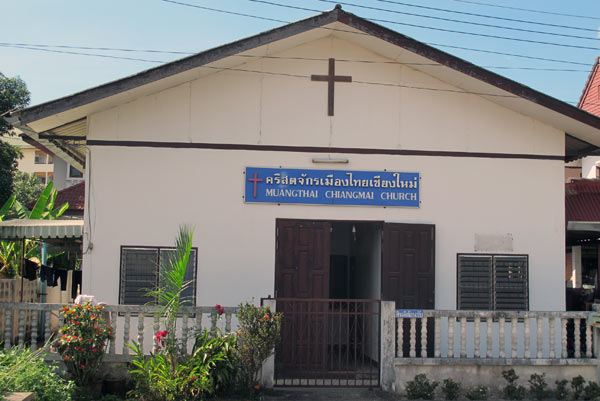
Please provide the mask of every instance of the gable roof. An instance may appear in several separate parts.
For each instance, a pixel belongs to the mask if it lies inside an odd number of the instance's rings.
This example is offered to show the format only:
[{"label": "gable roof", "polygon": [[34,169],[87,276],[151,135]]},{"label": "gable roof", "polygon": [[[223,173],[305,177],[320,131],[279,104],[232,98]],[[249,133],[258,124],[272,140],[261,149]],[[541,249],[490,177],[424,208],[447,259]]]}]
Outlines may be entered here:
[{"label": "gable roof", "polygon": [[[109,107],[209,74],[220,68],[230,68],[241,63],[233,55],[266,55],[299,43],[324,37],[331,34],[373,49],[392,59],[400,58],[418,64],[411,67],[441,79],[466,91],[474,92],[491,101],[535,118],[568,133],[566,140],[566,159],[573,159],[589,153],[600,146],[600,118],[578,108],[394,31],[342,10],[339,5],[333,10],[169,63],[59,99],[24,109],[9,118],[13,125],[52,150],[58,149],[67,155],[66,159],[78,168],[83,169],[85,141],[87,126],[83,123],[72,129],[71,125],[85,120],[86,116]],[[66,127],[69,134],[57,132]],[[198,72],[201,67],[208,67],[202,72]],[[80,157],[69,158],[69,154]],[[432,67],[431,61],[438,64]]]},{"label": "gable roof", "polygon": [[577,107],[595,115],[600,115],[600,65],[599,67],[600,57],[597,57],[584,87]]},{"label": "gable roof", "polygon": [[69,203],[69,207],[66,213],[69,214],[83,214],[84,209],[85,197],[85,182],[81,182],[71,186],[58,191],[57,196],[55,202],[56,205],[61,205],[68,202]]}]

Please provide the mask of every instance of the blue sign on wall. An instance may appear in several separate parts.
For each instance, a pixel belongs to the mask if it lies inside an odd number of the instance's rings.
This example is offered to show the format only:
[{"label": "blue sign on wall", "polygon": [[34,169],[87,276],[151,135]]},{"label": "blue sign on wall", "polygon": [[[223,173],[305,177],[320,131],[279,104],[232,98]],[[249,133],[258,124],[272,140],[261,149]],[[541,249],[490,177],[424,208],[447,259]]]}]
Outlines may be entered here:
[{"label": "blue sign on wall", "polygon": [[399,207],[419,207],[420,201],[420,173],[376,171],[321,170],[247,167],[245,174],[245,203],[309,204],[322,205],[353,205]]}]

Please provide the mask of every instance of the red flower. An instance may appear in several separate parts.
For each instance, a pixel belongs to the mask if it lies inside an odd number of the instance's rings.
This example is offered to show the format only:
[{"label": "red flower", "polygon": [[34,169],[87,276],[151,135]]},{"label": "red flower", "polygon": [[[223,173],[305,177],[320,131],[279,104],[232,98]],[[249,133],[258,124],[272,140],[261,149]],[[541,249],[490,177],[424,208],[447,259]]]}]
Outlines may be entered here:
[{"label": "red flower", "polygon": [[215,307],[216,310],[220,317],[223,313],[224,313],[225,309],[222,305],[218,304],[216,304]]},{"label": "red flower", "polygon": [[65,356],[64,359],[68,361],[72,359],[68,356]]},{"label": "red flower", "polygon": [[85,365],[81,364],[81,369],[85,369]]},{"label": "red flower", "polygon": [[255,390],[260,390],[260,384],[259,386],[258,384],[254,386]]}]

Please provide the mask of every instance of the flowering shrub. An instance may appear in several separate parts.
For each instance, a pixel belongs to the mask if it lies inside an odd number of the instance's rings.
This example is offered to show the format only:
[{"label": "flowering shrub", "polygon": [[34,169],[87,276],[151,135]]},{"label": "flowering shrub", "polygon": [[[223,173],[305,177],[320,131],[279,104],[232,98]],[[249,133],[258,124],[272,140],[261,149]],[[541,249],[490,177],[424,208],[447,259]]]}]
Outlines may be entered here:
[{"label": "flowering shrub", "polygon": [[236,313],[239,321],[239,344],[238,348],[240,384],[248,392],[252,394],[259,390],[258,383],[259,378],[258,375],[263,363],[274,351],[274,349],[280,339],[281,319],[282,315],[271,311],[268,307],[259,307],[247,302],[240,304]]},{"label": "flowering shrub", "polygon": [[87,386],[95,376],[103,358],[108,340],[112,338],[112,327],[108,325],[103,317],[103,306],[94,306],[88,303],[71,306],[65,306],[60,310],[64,320],[64,324],[60,329],[57,344],[58,350],[62,357],[67,369],[78,386]]},{"label": "flowering shrub", "polygon": [[222,393],[230,387],[235,375],[235,367],[234,363],[237,337],[230,334],[211,336],[210,332],[206,330],[198,334],[191,354],[187,354],[184,346],[167,331],[160,331],[156,333],[157,343],[154,354],[146,357],[137,343],[129,346],[135,353],[130,372],[134,381],[135,388],[128,395],[140,400],[151,401],[200,400],[218,393]]}]

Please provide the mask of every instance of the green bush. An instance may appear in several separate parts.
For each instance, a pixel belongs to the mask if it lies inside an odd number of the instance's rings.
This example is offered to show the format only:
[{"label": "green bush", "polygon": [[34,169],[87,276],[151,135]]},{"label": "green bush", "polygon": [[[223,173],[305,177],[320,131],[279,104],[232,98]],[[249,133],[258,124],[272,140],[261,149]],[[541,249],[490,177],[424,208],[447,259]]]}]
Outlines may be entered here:
[{"label": "green bush", "polygon": [[445,399],[451,401],[459,399],[461,385],[453,380],[449,378],[443,381],[441,388],[443,394]]},{"label": "green bush", "polygon": [[128,395],[147,401],[201,400],[229,388],[234,372],[236,349],[236,336],[231,334],[212,336],[206,330],[201,334],[197,336],[195,345],[191,354],[186,354],[185,349],[173,336],[169,336],[167,332],[158,332],[156,337],[160,339],[160,345],[152,355],[144,356],[138,343],[129,347],[134,351],[133,368],[129,370],[134,382],[134,387]]},{"label": "green bush", "polygon": [[507,381],[507,385],[504,387],[503,392],[505,398],[511,400],[522,400],[525,396],[526,389],[521,385],[516,384],[517,379],[520,377],[516,375],[514,369],[510,369],[508,370],[504,370],[502,373],[503,378]]},{"label": "green bush", "polygon": [[0,351],[0,396],[9,392],[35,392],[37,401],[71,401],[75,383],[60,376],[57,372],[58,367],[54,364],[47,364],[44,360],[45,354],[41,351],[37,351],[33,352],[26,348],[18,347],[14,347],[6,351]]},{"label": "green bush", "polygon": [[488,396],[488,388],[482,385],[478,386],[474,387],[465,392],[465,397],[470,400],[487,400]]},{"label": "green bush", "polygon": [[106,349],[108,341],[112,338],[112,327],[106,324],[102,305],[94,306],[89,302],[72,306],[64,306],[61,310],[61,314],[64,320],[64,325],[60,328],[59,337],[56,342],[59,352],[68,371],[78,386],[85,386],[95,379],[102,379],[97,377]]},{"label": "green bush", "polygon": [[243,362],[238,365],[239,373],[239,384],[246,392],[251,393],[260,388],[258,384],[259,379],[258,375],[263,363],[274,351],[274,349],[280,340],[281,321],[282,315],[271,311],[268,307],[259,307],[247,302],[239,305],[236,315],[239,322],[239,342],[238,346],[239,360]]},{"label": "green bush", "polygon": [[600,398],[600,386],[598,383],[590,381],[585,387],[583,391],[583,399],[587,401],[596,399]]},{"label": "green bush", "polygon": [[558,400],[563,400],[568,398],[569,394],[568,384],[568,380],[564,379],[564,380],[555,380],[556,388],[554,392],[555,398]]},{"label": "green bush", "polygon": [[431,383],[425,374],[417,374],[412,381],[408,381],[406,385],[406,397],[409,399],[417,399],[432,400],[434,397],[434,393],[435,389],[438,385],[438,383],[434,381]]},{"label": "green bush", "polygon": [[579,375],[571,379],[571,387],[573,391],[573,400],[577,400],[581,399],[583,392],[585,384],[585,379],[580,375]]},{"label": "green bush", "polygon": [[529,381],[529,390],[532,395],[538,400],[542,400],[548,397],[548,385],[545,380],[545,372],[541,375],[537,374],[531,374]]}]

